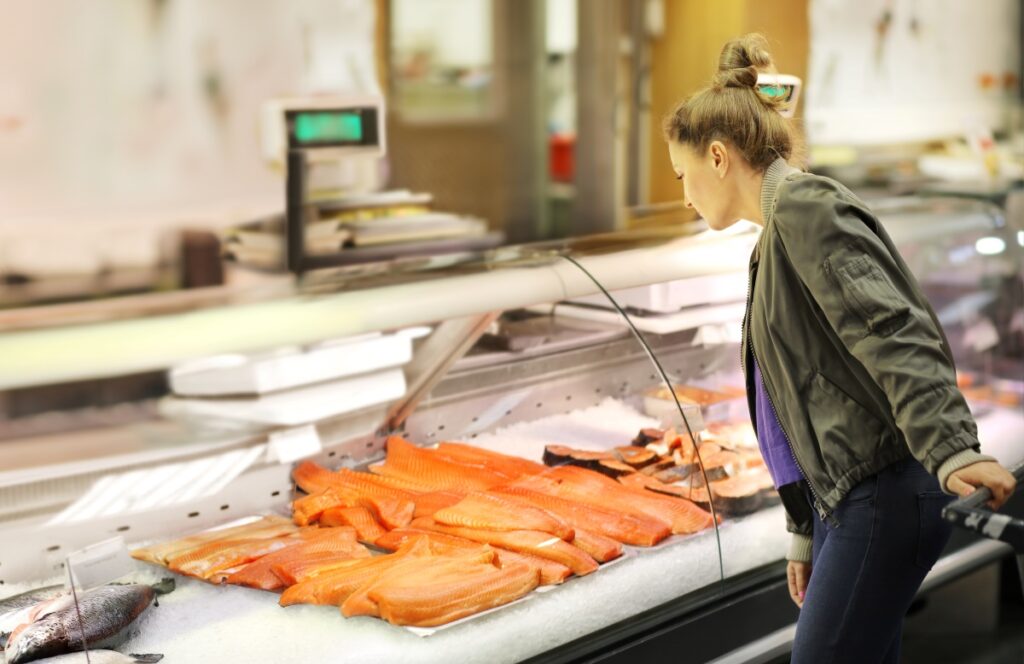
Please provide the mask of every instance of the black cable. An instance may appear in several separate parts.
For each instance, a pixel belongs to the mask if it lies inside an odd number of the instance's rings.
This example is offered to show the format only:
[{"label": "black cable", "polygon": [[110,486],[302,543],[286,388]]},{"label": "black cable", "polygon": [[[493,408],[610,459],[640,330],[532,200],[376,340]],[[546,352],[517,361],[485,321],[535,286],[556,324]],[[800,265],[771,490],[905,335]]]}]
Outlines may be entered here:
[{"label": "black cable", "polygon": [[663,381],[671,394],[689,436],[697,457],[699,467],[704,480],[704,485],[707,491],[718,551],[718,556],[720,572],[720,589],[723,595],[725,590],[724,565],[718,519],[711,493],[710,486],[699,450],[696,437],[693,433],[671,381],[646,340],[625,311],[597,279],[575,259],[566,255],[561,256],[574,265],[581,271],[596,285],[627,323],[636,339],[640,342],[650,360],[655,366]]}]

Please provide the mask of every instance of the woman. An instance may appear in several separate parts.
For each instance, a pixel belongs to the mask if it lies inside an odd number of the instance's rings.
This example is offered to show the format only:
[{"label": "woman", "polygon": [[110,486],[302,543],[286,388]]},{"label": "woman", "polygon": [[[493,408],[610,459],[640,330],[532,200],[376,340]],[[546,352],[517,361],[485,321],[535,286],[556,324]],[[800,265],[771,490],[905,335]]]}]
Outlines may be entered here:
[{"label": "woman", "polygon": [[750,288],[743,330],[743,360],[749,403],[761,450],[785,506],[792,542],[788,557],[789,592],[800,609],[792,662],[898,662],[903,615],[927,572],[938,558],[951,533],[939,513],[952,494],[966,495],[982,485],[992,489],[994,510],[1014,492],[1014,477],[990,457],[980,454],[976,425],[958,389],[950,349],[929,304],[884,229],[864,203],[839,183],[792,168],[787,162],[797,150],[797,135],[789,120],[780,115],[782,101],[764,96],[757,88],[758,73],[775,71],[763,37],[752,34],[725,45],[712,84],[680,103],[664,121],[671,163],[683,186],[686,205],[695,209],[712,229],[723,230],[743,218],[764,227],[750,261]]}]

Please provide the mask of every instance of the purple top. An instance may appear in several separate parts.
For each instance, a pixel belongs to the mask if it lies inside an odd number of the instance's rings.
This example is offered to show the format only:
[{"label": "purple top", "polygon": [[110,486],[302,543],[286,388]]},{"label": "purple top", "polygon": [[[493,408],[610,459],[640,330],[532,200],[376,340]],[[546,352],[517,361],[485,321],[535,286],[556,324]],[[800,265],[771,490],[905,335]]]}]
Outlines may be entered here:
[{"label": "purple top", "polygon": [[776,489],[802,479],[802,475],[793,455],[770,400],[758,365],[755,359],[754,364],[754,379],[756,387],[756,425],[759,447]]}]

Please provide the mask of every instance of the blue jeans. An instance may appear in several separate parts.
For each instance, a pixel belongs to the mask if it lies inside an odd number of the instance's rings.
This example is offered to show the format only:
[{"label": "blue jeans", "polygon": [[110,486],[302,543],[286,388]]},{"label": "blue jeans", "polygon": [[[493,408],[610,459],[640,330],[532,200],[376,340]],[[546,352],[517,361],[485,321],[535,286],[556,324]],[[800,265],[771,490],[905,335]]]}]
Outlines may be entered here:
[{"label": "blue jeans", "polygon": [[836,528],[815,518],[811,577],[799,617],[791,662],[795,664],[854,663],[898,663],[903,619],[923,579],[943,550],[953,529],[941,519],[941,509],[953,498],[941,492],[938,481],[911,457],[892,464],[853,488],[834,512],[840,525]]}]

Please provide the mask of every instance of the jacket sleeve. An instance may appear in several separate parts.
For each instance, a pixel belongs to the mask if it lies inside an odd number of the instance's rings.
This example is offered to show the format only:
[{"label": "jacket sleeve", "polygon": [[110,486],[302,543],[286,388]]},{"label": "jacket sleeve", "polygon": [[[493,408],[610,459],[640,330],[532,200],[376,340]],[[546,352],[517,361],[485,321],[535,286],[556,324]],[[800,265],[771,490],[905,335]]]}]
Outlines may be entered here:
[{"label": "jacket sleeve", "polygon": [[850,195],[829,180],[815,176],[801,176],[782,184],[773,220],[785,250],[806,289],[844,345],[886,395],[896,423],[914,455],[931,474],[948,476],[950,469],[941,467],[948,460],[959,467],[983,459],[978,453],[977,428],[966,403],[956,385],[955,373],[945,340],[912,275],[876,231],[878,221]]}]

